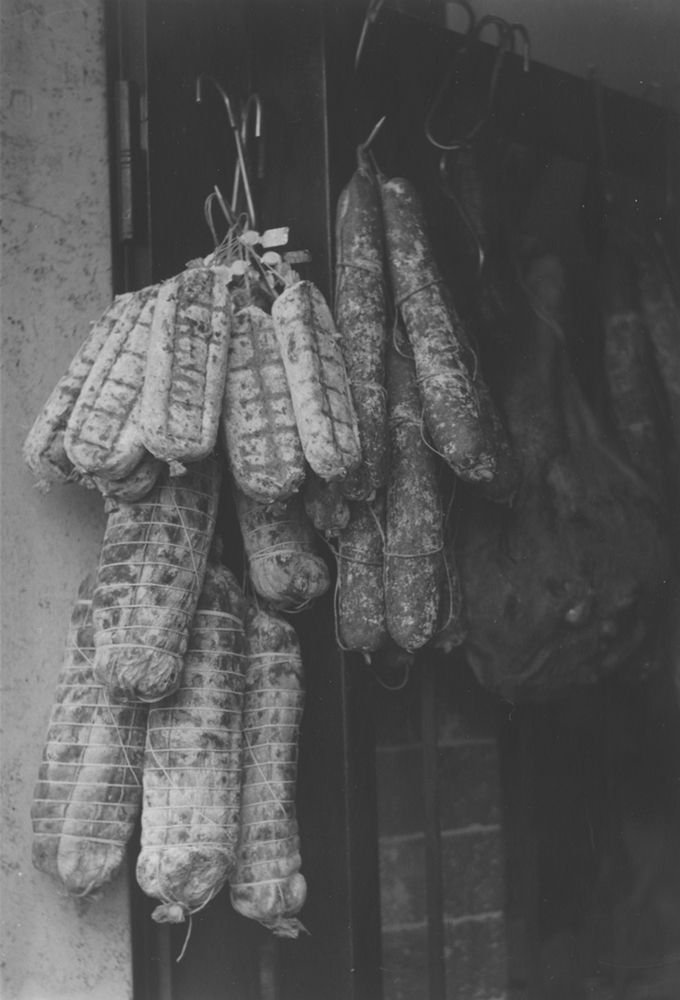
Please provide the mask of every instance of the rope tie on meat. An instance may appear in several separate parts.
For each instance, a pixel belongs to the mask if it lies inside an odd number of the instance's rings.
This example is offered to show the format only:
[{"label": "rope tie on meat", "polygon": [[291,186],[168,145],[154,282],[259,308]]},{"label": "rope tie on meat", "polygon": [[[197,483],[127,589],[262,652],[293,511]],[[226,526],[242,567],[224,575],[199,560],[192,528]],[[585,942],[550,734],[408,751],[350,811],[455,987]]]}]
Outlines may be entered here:
[{"label": "rope tie on meat", "polygon": [[[192,746],[191,750],[204,750],[209,753],[234,753],[236,751],[223,747],[206,747]],[[215,726],[195,726],[192,722],[191,727],[191,733],[215,733]],[[161,726],[154,725],[153,729],[154,733],[177,732],[177,725]],[[213,710],[221,715],[235,715],[240,717],[240,712],[236,709],[231,709],[229,713],[217,708]],[[160,754],[172,750],[172,747],[154,747]],[[170,713],[173,709],[164,709]],[[188,727],[181,727],[185,729]]]},{"label": "rope tie on meat", "polygon": [[[267,750],[272,747],[288,746],[294,748],[297,754],[297,740],[290,743],[283,743],[278,739],[269,741],[259,741],[247,749],[254,762],[257,762],[257,754],[253,751],[258,750]],[[267,727],[248,727],[244,728],[243,732],[259,731],[260,728],[274,728],[278,729],[285,728],[292,728],[299,724],[299,719],[283,725],[270,723]],[[259,762],[266,765],[273,763],[269,760]]]},{"label": "rope tie on meat", "polygon": [[[263,768],[263,762],[258,761],[253,753],[253,745],[250,741],[249,734],[251,727],[244,727],[243,732],[244,741],[246,749],[250,751],[250,756],[251,762],[249,766],[253,768],[258,772],[264,784],[268,787],[271,792],[273,797],[271,802],[279,807],[282,813],[282,818],[289,819],[293,822],[292,818],[288,816],[288,812],[284,807],[284,805],[275,794],[275,790],[271,786],[271,782]],[[245,775],[242,787],[242,796],[248,786],[248,781]],[[244,823],[243,818],[240,823]],[[265,763],[273,763],[270,761]]]},{"label": "rope tie on meat", "polygon": [[[292,872],[288,875],[248,882],[231,882],[230,884],[232,889],[250,889],[265,885],[279,885],[290,878],[298,872]],[[256,864],[271,864],[271,861],[266,861],[262,862],[253,862],[248,864],[248,867],[252,867]],[[284,902],[284,898],[282,894],[282,902]]]},{"label": "rope tie on meat", "polygon": [[[284,806],[288,804],[292,805],[295,801],[295,796],[286,799],[278,794],[275,798],[269,799],[263,799],[259,798],[247,804],[251,806],[263,806],[273,804],[280,804]],[[257,782],[249,782],[246,788],[252,788],[265,787],[269,789],[270,785],[276,779],[271,779]],[[258,825],[263,821],[259,820],[245,821],[240,824],[243,828]],[[282,786],[287,785],[295,787],[295,783],[292,779],[284,780],[274,782]]]},{"label": "rope tie on meat", "polygon": [[384,385],[376,381],[367,379],[353,379],[348,379],[349,383],[352,388],[361,388],[369,391],[380,397],[382,402],[386,403],[388,396],[387,391]]},{"label": "rope tie on meat", "polygon": [[222,883],[212,886],[207,898],[199,905],[193,908],[188,907],[183,904],[173,900],[169,897],[162,884],[163,879],[160,869],[160,854],[157,861],[156,878],[159,889],[158,898],[162,899],[164,905],[157,907],[152,914],[152,918],[159,922],[179,923],[184,921],[185,917],[189,917],[187,932],[182,948],[175,962],[180,962],[184,956],[190,939],[193,923],[193,915],[199,912],[209,904],[222,887]]},{"label": "rope tie on meat", "polygon": [[[74,834],[66,832],[60,832],[60,838],[68,838],[80,841],[84,841],[99,845],[102,844],[107,844],[119,847],[124,848],[127,842],[127,838],[123,841],[115,839],[94,837],[80,834]],[[69,894],[76,896],[86,896],[91,890],[91,885],[93,885],[95,880],[93,881],[88,889],[84,890],[80,893],[75,893]],[[132,826],[135,824],[128,824]]]},{"label": "rope tie on meat", "polygon": [[403,553],[385,550],[385,558],[410,559],[417,559],[442,553],[444,546],[443,541],[440,546],[435,548],[420,551],[412,553]]},{"label": "rope tie on meat", "polygon": [[352,261],[338,261],[336,267],[338,270],[343,269],[357,270],[371,273],[382,278],[383,276],[383,268],[381,263],[365,258],[354,257]]},{"label": "rope tie on meat", "polygon": [[274,556],[303,554],[307,555],[314,554],[313,547],[311,543],[300,541],[296,545],[284,542],[279,543],[260,549],[256,552],[250,554],[249,559],[251,563],[260,563]]},{"label": "rope tie on meat", "polygon": [[[168,751],[178,749],[171,747],[155,747],[153,744],[153,735],[156,729],[151,725],[148,731],[148,735],[146,749],[146,753],[156,762],[157,766],[152,770],[162,773],[169,785],[169,791],[181,790],[182,786],[176,787],[172,776],[172,772],[188,770],[183,766],[173,766],[165,767],[157,755],[156,750],[160,752]],[[208,816],[192,802],[186,800],[185,807],[191,809],[192,816],[200,817],[207,825],[211,825],[219,827],[220,823]],[[174,727],[161,727],[162,731],[170,730]],[[176,809],[180,806],[173,804]]]},{"label": "rope tie on meat", "polygon": [[[185,528],[185,524],[181,521],[161,520],[157,518],[153,518],[150,520],[134,519],[124,521],[120,526],[117,520],[113,522],[114,527],[126,526],[143,527],[151,526],[163,528]],[[181,511],[192,513],[208,521],[213,520],[209,512],[197,510],[195,507],[180,505],[175,502],[173,506],[177,511],[181,520]],[[160,503],[155,505],[157,507],[164,506],[169,507],[169,504],[161,505]],[[146,506],[143,500],[139,502],[141,507]],[[119,544],[128,544],[127,541]],[[134,501],[132,505],[134,514]],[[199,534],[200,529],[196,529]]]},{"label": "rope tie on meat", "polygon": [[[106,562],[106,568],[113,568],[121,566],[158,567],[168,568],[183,572],[192,572],[176,563],[159,560],[142,559],[125,560],[114,562]],[[113,546],[123,545],[127,548],[137,545],[142,545],[153,544],[163,546],[164,543],[128,542],[124,543],[112,543]],[[172,545],[171,547],[175,553],[193,551],[192,547],[186,546]],[[116,585],[98,582],[98,589],[109,586]],[[161,586],[153,583],[152,583],[148,586]],[[107,548],[112,546],[104,546]]]},{"label": "rope tie on meat", "polygon": [[[127,611],[134,611],[137,609],[152,610],[165,613],[169,611],[173,614],[182,614],[191,618],[194,616],[187,610],[177,605],[171,607],[170,609],[163,605],[130,603],[131,604],[115,604],[111,606],[104,605],[97,608],[99,614],[108,611],[116,610]],[[170,584],[135,584],[136,588],[140,586],[146,589],[166,591],[179,591],[187,595],[187,588],[178,585]],[[104,591],[116,588],[120,586],[113,583],[111,584],[102,584],[98,587],[98,591]]]},{"label": "rope tie on meat", "polygon": [[228,620],[236,624],[238,628],[232,629],[218,629],[213,626],[208,627],[212,630],[221,631],[243,632],[243,622],[241,618],[230,613],[212,609],[198,609],[196,613],[196,617],[203,616],[213,616]]},{"label": "rope tie on meat", "polygon": [[[173,831],[185,830],[188,824],[184,821],[180,820],[173,823],[160,824],[154,823],[152,831],[146,831],[144,847],[161,853],[171,851],[175,848],[186,848],[187,844],[186,840],[180,839],[174,842],[165,841],[160,844],[156,839],[158,835]],[[233,839],[231,844],[220,841],[195,839],[190,846],[202,849],[208,848],[222,854],[233,860],[235,845]],[[214,819],[206,819],[205,823],[191,823],[195,833],[202,828],[212,826],[219,827],[223,825],[224,817]],[[236,806],[229,809],[215,806],[215,811],[237,813]],[[164,808],[169,811],[178,807],[173,805]]]},{"label": "rope tie on meat", "polygon": [[[140,777],[137,772],[141,770],[141,761],[138,767],[133,766],[127,751],[133,749],[133,745],[126,745],[123,740],[123,731],[118,722],[114,714],[113,708],[109,700],[108,692],[104,686],[97,686],[93,685],[93,687],[99,687],[106,711],[111,719],[111,723],[98,722],[105,728],[114,728],[118,737],[118,746],[122,749],[126,766],[134,778],[136,784],[141,787],[141,782]],[[82,653],[91,670],[94,670],[94,658],[83,649]],[[146,727],[135,727],[125,727],[132,730],[137,729],[143,729]],[[95,724],[94,719],[92,724]]]},{"label": "rope tie on meat", "polygon": [[[341,587],[340,572],[337,571],[333,598],[335,639],[339,648],[347,652],[356,651],[343,643],[340,636],[339,621],[339,604]],[[339,545],[337,549],[328,543],[328,547],[335,558],[338,571],[342,558],[351,563],[373,567],[384,570],[384,559],[375,561],[355,559],[342,553]],[[383,553],[385,545],[385,534],[379,518],[372,505],[368,503],[368,509],[376,525],[381,538]],[[362,650],[365,660],[370,663],[370,656],[368,652]]]},{"label": "rope tie on meat", "polygon": [[302,664],[302,660],[300,654],[269,651],[263,651],[261,652],[253,653],[249,654],[252,660],[271,660],[275,662],[285,662]]},{"label": "rope tie on meat", "polygon": [[[446,573],[449,602],[449,613],[446,621],[437,634],[444,632],[450,624],[460,619],[463,599],[461,584],[454,557],[455,545],[460,519],[456,519],[452,542],[448,548],[444,546],[443,559]],[[443,523],[448,523],[456,496],[457,490],[454,482]]]},{"label": "rope tie on meat", "polygon": [[[84,819],[80,816],[76,821],[80,824],[91,828],[97,825],[132,828],[136,823],[139,809],[139,802],[104,801],[89,799],[78,799],[77,804],[81,810],[83,806],[92,807],[107,807],[111,810],[115,810],[117,814],[108,818],[99,819],[95,817]],[[57,836],[61,834],[64,824],[71,822],[68,812],[73,802],[72,797],[57,799],[48,797],[44,798],[34,797],[34,803],[49,804],[60,811],[60,815],[45,815],[34,818],[33,822],[35,831],[46,835]],[[76,785],[92,786],[101,785],[103,782],[82,782],[78,781]],[[134,787],[131,785],[110,785],[106,786],[127,790]],[[64,781],[59,784],[72,784]]]},{"label": "rope tie on meat", "polygon": [[399,309],[402,305],[406,301],[417,294],[435,285],[443,285],[443,281],[441,277],[438,277],[423,284],[408,292],[395,301],[395,309]]},{"label": "rope tie on meat", "polygon": [[336,553],[337,558],[353,564],[376,567],[381,568],[383,565],[383,560],[369,560],[360,558],[354,555],[348,555],[346,551],[338,550]]}]

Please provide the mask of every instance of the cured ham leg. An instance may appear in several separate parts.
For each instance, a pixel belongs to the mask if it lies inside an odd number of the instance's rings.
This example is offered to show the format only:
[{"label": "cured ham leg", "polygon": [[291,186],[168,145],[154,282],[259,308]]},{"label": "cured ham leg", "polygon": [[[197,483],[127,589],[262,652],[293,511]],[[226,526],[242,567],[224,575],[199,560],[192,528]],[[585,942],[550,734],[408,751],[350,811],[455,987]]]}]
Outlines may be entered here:
[{"label": "cured ham leg", "polygon": [[564,342],[566,285],[563,271],[556,257],[534,257],[526,271],[527,307],[498,366],[498,382],[513,442],[522,466],[522,481],[513,504],[508,509],[471,497],[461,523],[457,556],[468,621],[467,656],[480,682],[508,698],[555,697],[571,685],[592,682],[625,664],[642,645],[660,611],[670,571],[666,524],[661,500],[625,461],[624,453],[609,441],[589,408],[572,373]]}]

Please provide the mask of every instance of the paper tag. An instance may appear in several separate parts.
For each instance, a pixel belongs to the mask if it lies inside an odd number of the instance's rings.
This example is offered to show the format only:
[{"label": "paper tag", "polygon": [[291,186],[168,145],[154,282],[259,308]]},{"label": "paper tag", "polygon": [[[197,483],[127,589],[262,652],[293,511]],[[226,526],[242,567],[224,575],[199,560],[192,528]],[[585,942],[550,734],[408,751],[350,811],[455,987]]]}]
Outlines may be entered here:
[{"label": "paper tag", "polygon": [[300,251],[292,251],[286,252],[283,256],[285,261],[290,264],[310,263],[312,259],[310,252],[306,250],[302,250]]},{"label": "paper tag", "polygon": [[270,229],[265,231],[260,238],[260,242],[263,248],[283,246],[287,244],[289,237],[289,227],[278,227],[280,228]]},{"label": "paper tag", "polygon": [[262,263],[271,267],[277,267],[281,262],[281,255],[271,250],[264,253],[261,258]]}]

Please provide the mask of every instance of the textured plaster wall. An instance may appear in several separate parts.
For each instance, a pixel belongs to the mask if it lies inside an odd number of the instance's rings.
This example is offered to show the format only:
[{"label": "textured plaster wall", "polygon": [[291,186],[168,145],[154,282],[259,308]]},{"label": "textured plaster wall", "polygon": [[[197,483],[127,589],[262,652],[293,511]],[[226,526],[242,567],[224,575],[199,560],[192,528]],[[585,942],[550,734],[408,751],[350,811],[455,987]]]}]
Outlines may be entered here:
[{"label": "textured plaster wall", "polygon": [[96,564],[104,525],[103,506],[97,494],[75,486],[55,487],[46,495],[39,494],[21,460],[21,444],[36,414],[86,334],[89,324],[111,299],[106,113],[101,4],[96,0],[2,0],[3,203],[1,573],[2,595],[2,1000],[124,1000],[132,995],[126,883],[124,875],[93,904],[81,908],[61,894],[58,885],[31,866],[30,806],[71,608],[81,578]]}]

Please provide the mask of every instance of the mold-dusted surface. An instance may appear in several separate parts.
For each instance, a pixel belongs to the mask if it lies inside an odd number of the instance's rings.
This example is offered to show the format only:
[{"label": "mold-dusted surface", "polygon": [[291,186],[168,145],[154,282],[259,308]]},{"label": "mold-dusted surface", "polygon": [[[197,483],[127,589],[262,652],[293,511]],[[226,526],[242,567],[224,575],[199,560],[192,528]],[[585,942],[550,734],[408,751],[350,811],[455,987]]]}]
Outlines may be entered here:
[{"label": "mold-dusted surface", "polygon": [[102,9],[99,2],[59,3],[55,0],[4,0],[2,23],[3,206],[2,483],[2,900],[2,1000],[127,1000],[132,994],[127,888],[124,874],[90,906],[72,902],[49,877],[32,868],[30,807],[71,611],[81,579],[96,565],[104,526],[103,502],[97,493],[74,486],[55,486],[45,495],[37,491],[21,457],[21,446],[35,416],[87,333],[90,324],[111,300],[109,208]]}]

